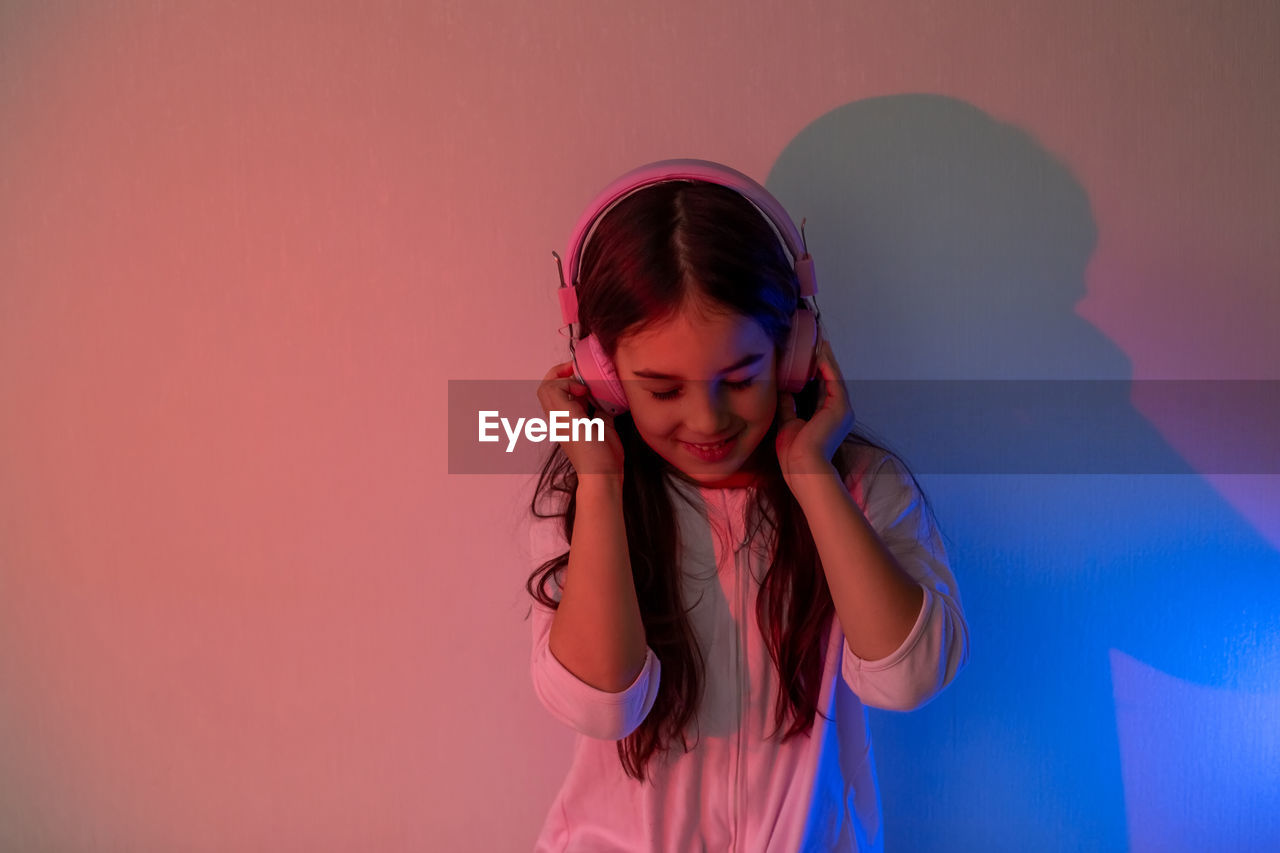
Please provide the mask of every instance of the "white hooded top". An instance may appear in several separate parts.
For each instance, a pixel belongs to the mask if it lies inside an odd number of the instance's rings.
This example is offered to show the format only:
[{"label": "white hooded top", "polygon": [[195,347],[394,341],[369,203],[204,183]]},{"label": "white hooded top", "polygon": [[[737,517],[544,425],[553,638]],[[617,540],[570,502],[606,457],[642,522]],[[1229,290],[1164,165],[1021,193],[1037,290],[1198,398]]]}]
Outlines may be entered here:
[{"label": "white hooded top", "polygon": [[[661,664],[651,647],[637,679],[619,694],[598,690],[575,677],[550,651],[548,642],[554,611],[533,602],[531,674],[535,694],[553,716],[579,733],[571,767],[548,813],[534,849],[541,851],[745,851],[774,853],[883,850],[880,804],[865,706],[902,711],[920,707],[948,684],[968,659],[968,634],[958,590],[938,533],[908,472],[894,457],[866,447],[845,485],[885,545],[925,591],[921,612],[902,646],[880,661],[861,660],[847,646],[838,616],[834,616],[826,646],[819,709],[810,732],[781,743],[773,714],[779,680],[755,617],[757,593],[770,560],[764,534],[747,535],[745,519],[749,488],[710,489],[667,477],[678,521],[684,602],[705,662],[704,695],[686,736],[693,749],[686,754],[678,740],[669,753],[655,752],[642,783],[625,775],[615,743],[635,730],[652,708],[661,680]],[[568,550],[559,518],[535,521],[529,533],[535,567]],[[552,581],[547,587],[557,601],[561,588]]]}]

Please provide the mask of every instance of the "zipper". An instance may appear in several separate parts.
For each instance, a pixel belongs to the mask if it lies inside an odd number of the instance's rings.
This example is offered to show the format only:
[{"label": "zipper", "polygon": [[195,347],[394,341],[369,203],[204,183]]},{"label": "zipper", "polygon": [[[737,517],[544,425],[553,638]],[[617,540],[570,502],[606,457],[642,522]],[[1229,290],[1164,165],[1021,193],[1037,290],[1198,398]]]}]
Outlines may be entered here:
[{"label": "zipper", "polygon": [[735,532],[733,523],[734,517],[728,497],[723,490],[719,490],[724,522],[726,543],[732,553],[733,581],[736,585],[739,618],[735,659],[735,674],[738,698],[739,722],[735,738],[733,785],[731,796],[731,851],[742,851],[742,821],[745,810],[746,776],[743,756],[749,704],[746,697],[747,665],[746,647],[751,618],[748,609],[749,597],[741,562],[741,553],[746,543],[746,529],[745,516],[741,520],[742,532]]},{"label": "zipper", "polygon": [[740,626],[739,647],[739,680],[738,691],[740,707],[740,721],[738,729],[738,785],[735,794],[735,844],[740,850],[741,826],[746,779],[745,771],[743,767],[745,730],[747,725],[746,668],[746,633],[749,627],[749,615],[747,611],[747,601],[746,586],[742,581],[742,573],[740,569],[740,550],[735,548],[734,555],[735,580],[739,589]]},{"label": "zipper", "polygon": [[741,850],[742,824],[746,778],[743,757],[748,707],[746,692],[747,672],[746,647],[750,618],[747,609],[748,596],[741,565],[742,544],[740,535],[733,530],[732,520],[740,520],[745,531],[745,519],[734,519],[727,496],[725,500],[726,516],[733,553],[734,580],[738,593],[739,631],[737,649],[737,692],[739,700],[739,723],[737,731],[735,788],[734,793],[734,850]]}]

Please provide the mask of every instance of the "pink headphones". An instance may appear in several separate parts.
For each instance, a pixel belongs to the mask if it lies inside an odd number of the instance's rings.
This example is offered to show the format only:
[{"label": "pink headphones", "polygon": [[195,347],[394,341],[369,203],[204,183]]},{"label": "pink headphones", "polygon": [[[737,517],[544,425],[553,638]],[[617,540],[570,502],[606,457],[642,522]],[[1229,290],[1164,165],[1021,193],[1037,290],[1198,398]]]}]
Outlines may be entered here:
[{"label": "pink headphones", "polygon": [[604,189],[582,215],[574,229],[568,248],[568,285],[562,271],[559,293],[563,322],[571,326],[570,347],[577,379],[585,384],[596,403],[612,416],[627,411],[628,402],[614,366],[592,334],[575,342],[573,327],[578,321],[576,288],[583,251],[598,221],[620,201],[640,189],[664,182],[697,180],[719,185],[734,190],[753,204],[770,223],[791,257],[799,284],[799,304],[792,318],[791,331],[778,364],[779,383],[784,392],[799,392],[814,374],[819,336],[819,317],[813,297],[817,290],[812,259],[805,246],[803,236],[779,202],[760,184],[738,171],[714,162],[691,159],[674,159],[655,162],[627,172]]}]

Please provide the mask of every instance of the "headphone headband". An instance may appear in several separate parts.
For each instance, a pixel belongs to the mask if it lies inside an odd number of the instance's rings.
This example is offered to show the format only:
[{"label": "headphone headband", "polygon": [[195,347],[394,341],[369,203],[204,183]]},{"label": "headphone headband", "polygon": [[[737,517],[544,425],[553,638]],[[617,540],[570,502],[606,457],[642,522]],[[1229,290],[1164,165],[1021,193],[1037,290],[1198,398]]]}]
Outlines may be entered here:
[{"label": "headphone headband", "polygon": [[622,175],[605,188],[588,207],[575,226],[568,246],[566,286],[561,288],[562,313],[565,323],[577,323],[576,289],[582,253],[599,220],[618,203],[640,189],[666,182],[696,180],[718,185],[735,191],[752,203],[772,226],[791,256],[799,284],[801,297],[815,295],[816,285],[812,259],[805,249],[803,236],[777,199],[760,184],[745,174],[722,164],[698,159],[668,159],[641,166]]}]

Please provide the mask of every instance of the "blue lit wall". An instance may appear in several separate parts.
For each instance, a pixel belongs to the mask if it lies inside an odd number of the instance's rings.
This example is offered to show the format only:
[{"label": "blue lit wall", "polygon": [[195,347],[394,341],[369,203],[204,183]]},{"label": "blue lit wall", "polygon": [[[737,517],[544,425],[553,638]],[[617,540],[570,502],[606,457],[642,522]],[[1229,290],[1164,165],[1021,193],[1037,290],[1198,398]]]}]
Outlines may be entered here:
[{"label": "blue lit wall", "polygon": [[[1204,453],[1175,450],[1163,435],[1200,435],[1206,448],[1239,440],[1227,428],[1274,411],[1273,384],[1258,383],[1222,412],[1196,413],[1203,421],[1155,422],[1133,402],[1155,394],[1176,402],[1206,386],[1138,382],[1127,354],[1079,312],[1100,232],[1087,186],[1030,135],[956,99],[899,95],[856,102],[822,116],[791,142],[770,175],[769,185],[797,217],[804,216],[821,283],[820,301],[860,419],[912,463],[939,519],[956,570],[971,632],[971,663],[950,690],[915,714],[872,714],[889,849],[989,851],[1280,850],[1280,559],[1275,546],[1220,493],[1221,483],[1279,472],[1270,433],[1208,472],[1196,468]],[[993,388],[1031,388],[1034,405],[1025,406]],[[1170,281],[1171,299],[1179,288],[1212,283]],[[1021,387],[976,380],[1037,380]]]}]

